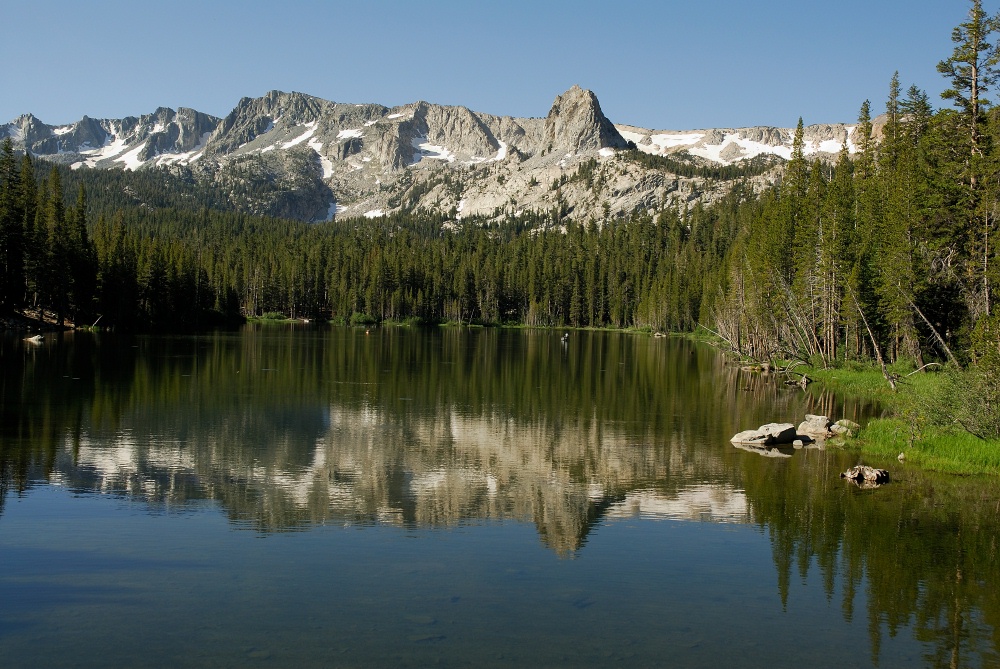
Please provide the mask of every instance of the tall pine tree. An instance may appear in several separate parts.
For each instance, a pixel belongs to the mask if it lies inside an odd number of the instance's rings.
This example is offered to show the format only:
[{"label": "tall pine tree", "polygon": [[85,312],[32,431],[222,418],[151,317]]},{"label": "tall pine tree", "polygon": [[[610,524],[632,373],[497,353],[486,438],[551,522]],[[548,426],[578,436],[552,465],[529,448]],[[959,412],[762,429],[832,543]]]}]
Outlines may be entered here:
[{"label": "tall pine tree", "polygon": [[969,189],[967,211],[960,213],[961,224],[967,227],[962,236],[966,241],[963,277],[967,304],[974,319],[990,313],[994,297],[991,283],[992,239],[998,213],[994,198],[982,188],[983,180],[991,178],[986,173],[989,163],[989,133],[984,131],[987,121],[986,111],[991,103],[984,95],[997,80],[1000,51],[991,36],[1000,29],[1000,19],[988,15],[983,11],[980,0],[972,0],[968,20],[953,29],[952,40],[956,45],[951,56],[938,64],[936,69],[948,79],[950,86],[942,94],[943,99],[952,101],[959,113],[958,120],[966,145],[966,157],[960,177]]}]

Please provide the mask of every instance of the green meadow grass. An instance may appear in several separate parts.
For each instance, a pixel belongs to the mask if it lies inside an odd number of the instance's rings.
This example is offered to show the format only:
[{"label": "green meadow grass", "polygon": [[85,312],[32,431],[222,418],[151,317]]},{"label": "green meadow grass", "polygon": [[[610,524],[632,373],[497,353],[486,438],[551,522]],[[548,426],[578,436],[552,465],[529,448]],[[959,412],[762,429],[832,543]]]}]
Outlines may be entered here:
[{"label": "green meadow grass", "polygon": [[879,368],[861,367],[830,369],[810,369],[807,374],[825,388],[860,398],[878,401],[887,411],[889,416],[870,420],[856,437],[846,440],[845,447],[873,457],[888,458],[903,454],[907,462],[925,469],[964,475],[981,474],[1000,475],[1000,440],[978,438],[944,416],[944,402],[949,391],[947,374],[935,371],[911,373],[914,368],[901,364],[888,370],[897,376],[897,389],[893,392]]}]

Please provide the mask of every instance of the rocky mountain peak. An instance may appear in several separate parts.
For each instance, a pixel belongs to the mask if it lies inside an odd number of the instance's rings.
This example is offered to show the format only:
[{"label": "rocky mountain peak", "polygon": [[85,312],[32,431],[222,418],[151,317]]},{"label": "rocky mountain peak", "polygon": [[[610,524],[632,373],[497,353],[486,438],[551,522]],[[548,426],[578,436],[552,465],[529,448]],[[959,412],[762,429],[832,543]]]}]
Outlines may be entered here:
[{"label": "rocky mountain peak", "polygon": [[607,148],[625,148],[626,142],[611,122],[602,113],[598,99],[593,92],[575,85],[561,95],[557,96],[545,120],[544,131],[544,142],[555,151],[577,152]]},{"label": "rocky mountain peak", "polygon": [[[396,211],[454,212],[455,218],[520,216],[524,212],[561,212],[578,220],[597,219],[715,199],[728,192],[725,180],[713,183],[701,176],[685,176],[669,171],[670,163],[731,165],[760,156],[776,158],[747,168],[762,188],[772,180],[779,160],[792,156],[792,130],[774,127],[658,130],[611,124],[593,92],[574,86],[555,98],[547,117],[514,118],[421,101],[390,108],[376,104],[337,103],[301,93],[272,90],[257,98],[244,97],[225,118],[213,117],[190,108],[157,108],[152,114],[118,119],[82,119],[76,123],[51,126],[28,114],[0,126],[0,138],[11,136],[16,148],[75,169],[83,167],[137,170],[154,166],[189,170],[198,180],[222,194],[232,206],[248,212],[308,220],[379,216]],[[835,157],[845,144],[853,151],[852,125],[806,126],[805,155]],[[631,142],[642,152],[673,159],[651,168],[623,149]]]}]

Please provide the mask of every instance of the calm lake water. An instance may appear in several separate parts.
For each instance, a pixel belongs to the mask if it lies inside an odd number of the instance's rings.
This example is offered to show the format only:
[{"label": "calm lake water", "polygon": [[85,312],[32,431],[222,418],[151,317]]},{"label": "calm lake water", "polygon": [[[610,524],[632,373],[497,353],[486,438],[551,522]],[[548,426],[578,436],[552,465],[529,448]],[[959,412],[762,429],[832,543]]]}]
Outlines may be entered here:
[{"label": "calm lake water", "polygon": [[250,325],[239,332],[190,337],[120,337],[79,333],[47,338],[39,347],[8,336],[0,348],[0,664],[4,667],[403,667],[450,666],[837,667],[1000,666],[1000,489],[996,481],[932,476],[891,461],[892,485],[863,491],[838,478],[858,457],[838,450],[799,449],[767,457],[729,445],[732,434],[771,421],[799,423],[807,412],[865,421],[876,409],[740,372],[709,347],[678,340],[623,334],[532,331],[371,329]]}]

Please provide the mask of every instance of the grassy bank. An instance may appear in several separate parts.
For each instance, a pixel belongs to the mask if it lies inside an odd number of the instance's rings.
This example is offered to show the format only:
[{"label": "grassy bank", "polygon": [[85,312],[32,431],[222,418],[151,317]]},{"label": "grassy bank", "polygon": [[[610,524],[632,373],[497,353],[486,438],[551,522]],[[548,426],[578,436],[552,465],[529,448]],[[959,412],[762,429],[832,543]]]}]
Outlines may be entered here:
[{"label": "grassy bank", "polygon": [[957,474],[983,474],[1000,475],[1000,439],[976,437],[961,424],[961,403],[976,402],[975,393],[965,393],[971,380],[959,372],[947,371],[913,372],[913,368],[901,365],[889,370],[898,377],[897,388],[894,392],[878,368],[811,369],[807,374],[825,388],[857,397],[878,401],[887,411],[887,417],[870,420],[856,437],[847,441],[847,448],[872,457],[893,458],[902,453],[908,463],[927,469]]}]

